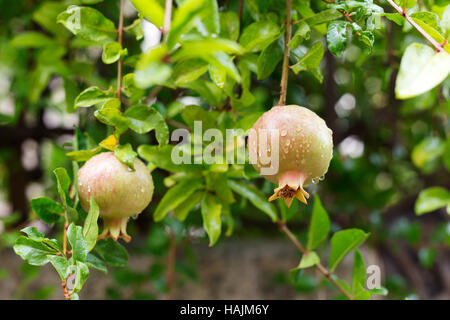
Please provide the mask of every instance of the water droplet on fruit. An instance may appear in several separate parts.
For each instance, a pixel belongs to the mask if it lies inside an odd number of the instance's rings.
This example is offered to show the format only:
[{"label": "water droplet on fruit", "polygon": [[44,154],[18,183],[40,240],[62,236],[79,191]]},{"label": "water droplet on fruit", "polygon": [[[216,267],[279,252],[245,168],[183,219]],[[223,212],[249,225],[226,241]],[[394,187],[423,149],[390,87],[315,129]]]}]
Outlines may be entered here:
[{"label": "water droplet on fruit", "polygon": [[281,132],[281,136],[283,137],[287,135],[287,131],[286,130],[282,130]]},{"label": "water droplet on fruit", "polygon": [[323,175],[319,177],[319,181],[323,181],[325,179],[325,175]]},{"label": "water droplet on fruit", "polygon": [[319,182],[317,178],[313,178],[312,181],[313,184],[317,184]]}]

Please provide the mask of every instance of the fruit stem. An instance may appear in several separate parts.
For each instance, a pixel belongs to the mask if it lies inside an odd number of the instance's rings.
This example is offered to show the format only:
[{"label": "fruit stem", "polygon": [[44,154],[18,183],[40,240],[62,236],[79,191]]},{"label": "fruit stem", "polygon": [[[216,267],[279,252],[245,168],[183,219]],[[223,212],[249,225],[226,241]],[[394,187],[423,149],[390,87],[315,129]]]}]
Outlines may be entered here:
[{"label": "fruit stem", "polygon": [[[308,252],[302,244],[298,240],[295,236],[287,226],[285,222],[278,219],[276,222],[282,232],[285,233],[290,240],[297,248],[303,255],[307,254]],[[322,273],[324,277],[330,281],[334,286],[350,300],[354,299],[352,295],[345,290],[333,277],[332,279],[331,273],[319,262],[315,267]]]},{"label": "fruit stem", "polygon": [[292,28],[292,19],[291,15],[292,7],[292,0],[286,0],[286,30],[285,34],[284,53],[283,58],[282,75],[280,85],[280,99],[277,105],[285,105],[286,103],[287,87],[288,83],[289,61],[289,56],[290,52],[289,43],[291,38]]}]

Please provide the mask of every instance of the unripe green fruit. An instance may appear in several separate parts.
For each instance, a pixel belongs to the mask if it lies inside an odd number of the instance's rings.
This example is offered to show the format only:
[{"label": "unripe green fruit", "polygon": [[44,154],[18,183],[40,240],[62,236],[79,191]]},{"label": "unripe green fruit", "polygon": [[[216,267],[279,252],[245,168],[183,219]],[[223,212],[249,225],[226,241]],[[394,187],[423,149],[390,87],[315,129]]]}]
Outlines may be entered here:
[{"label": "unripe green fruit", "polygon": [[[271,201],[277,198],[282,198],[289,207],[294,197],[305,203],[309,195],[303,188],[313,181],[318,181],[327,172],[333,153],[332,131],[327,126],[324,120],[312,111],[306,108],[294,105],[276,106],[262,115],[256,122],[252,128],[256,134],[249,134],[249,152],[257,157],[253,164],[256,170],[261,174],[261,169],[269,165],[260,158],[267,153],[272,158],[277,156],[272,154],[277,148],[272,145],[272,134],[277,139],[273,140],[278,144],[278,171],[274,174],[266,175],[262,174],[264,178],[274,183],[278,183],[279,187],[274,190],[274,194],[268,199]],[[267,137],[266,150],[261,150],[261,139],[262,134]]]},{"label": "unripe green fruit", "polygon": [[134,216],[142,212],[148,205],[152,198],[154,187],[153,181],[149,171],[143,162],[136,158],[134,161],[134,171],[117,159],[112,152],[105,152],[97,155],[88,160],[78,172],[78,191],[81,205],[88,212],[91,196],[99,206],[99,216],[103,218],[104,222],[104,227],[103,232],[99,237],[99,239],[111,237],[115,240],[122,238],[127,242],[132,239],[126,232],[127,221],[130,216]]}]

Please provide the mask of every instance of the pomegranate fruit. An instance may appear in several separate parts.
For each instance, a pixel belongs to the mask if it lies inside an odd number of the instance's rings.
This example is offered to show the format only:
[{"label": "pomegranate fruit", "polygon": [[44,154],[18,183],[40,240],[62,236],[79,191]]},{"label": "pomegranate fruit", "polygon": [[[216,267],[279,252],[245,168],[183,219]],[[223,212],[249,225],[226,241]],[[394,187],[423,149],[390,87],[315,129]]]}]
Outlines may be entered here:
[{"label": "pomegranate fruit", "polygon": [[121,238],[128,242],[132,239],[126,232],[127,221],[129,217],[141,213],[148,205],[152,198],[154,187],[152,177],[148,169],[142,161],[136,158],[134,161],[134,171],[124,164],[119,161],[112,152],[105,152],[94,156],[86,162],[78,172],[78,189],[80,201],[83,208],[88,212],[91,196],[99,206],[99,216],[104,220],[104,227],[99,239],[104,239],[111,237],[116,241]]},{"label": "pomegranate fruit", "polygon": [[[255,123],[250,132],[248,140],[250,159],[256,170],[266,179],[279,185],[275,190],[269,201],[279,198],[283,199],[289,208],[294,197],[306,204],[309,195],[304,189],[309,183],[321,180],[327,171],[333,152],[332,132],[327,126],[324,120],[311,110],[297,105],[288,105],[286,106],[276,106],[262,115]],[[267,166],[270,157],[270,164],[275,169],[268,173],[263,171]]]}]

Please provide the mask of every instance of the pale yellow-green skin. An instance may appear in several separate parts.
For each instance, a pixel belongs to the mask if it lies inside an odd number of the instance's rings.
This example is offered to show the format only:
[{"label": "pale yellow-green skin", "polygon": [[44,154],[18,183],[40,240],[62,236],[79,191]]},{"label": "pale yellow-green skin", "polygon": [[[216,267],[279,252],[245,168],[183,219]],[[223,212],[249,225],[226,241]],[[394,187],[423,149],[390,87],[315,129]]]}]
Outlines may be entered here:
[{"label": "pale yellow-green skin", "polygon": [[148,169],[143,162],[136,158],[134,162],[135,171],[133,171],[126,165],[122,163],[116,158],[112,152],[105,152],[97,155],[88,160],[78,172],[78,189],[81,205],[87,212],[89,209],[89,201],[92,196],[100,208],[100,216],[104,218],[121,218],[133,216],[142,212],[148,205],[151,201],[154,189],[152,178]]},{"label": "pale yellow-green skin", "polygon": [[[272,150],[270,135],[275,133],[274,129],[278,130],[279,138],[279,169],[277,174],[273,175],[263,176],[268,180],[281,186],[283,184],[298,184],[301,186],[307,186],[313,179],[317,179],[322,176],[327,172],[333,153],[333,147],[332,132],[327,126],[324,120],[311,110],[300,106],[292,105],[286,106],[276,106],[262,115],[257,121],[252,128],[258,132],[261,129],[266,129],[268,137],[268,150]],[[258,156],[258,163],[254,164],[255,169],[260,173],[262,165],[259,160],[260,151],[265,153],[265,150],[259,150],[257,141],[250,134],[249,139],[249,148],[253,148]],[[292,179],[298,180],[298,175],[302,176],[301,181],[292,181]]]}]

